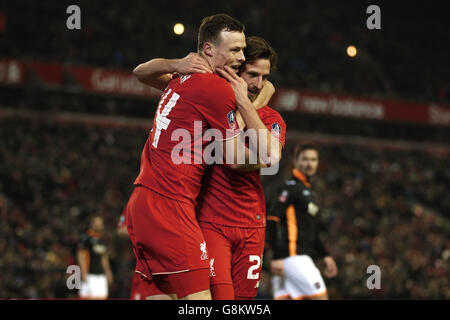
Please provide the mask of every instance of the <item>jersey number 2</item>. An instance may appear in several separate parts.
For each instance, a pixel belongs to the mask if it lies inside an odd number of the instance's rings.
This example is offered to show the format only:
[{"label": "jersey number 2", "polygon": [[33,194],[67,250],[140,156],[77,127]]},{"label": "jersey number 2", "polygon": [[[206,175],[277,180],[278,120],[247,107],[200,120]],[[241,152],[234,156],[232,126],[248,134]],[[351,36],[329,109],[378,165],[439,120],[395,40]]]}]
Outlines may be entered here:
[{"label": "jersey number 2", "polygon": [[160,136],[162,130],[166,130],[168,127],[171,121],[168,116],[172,109],[176,104],[180,96],[174,91],[172,95],[165,105],[164,104],[166,101],[167,96],[169,96],[173,89],[169,89],[161,98],[156,114],[156,130],[154,136],[153,142],[152,144],[154,148],[157,148]]},{"label": "jersey number 2", "polygon": [[248,270],[247,278],[250,279],[259,279],[259,273],[255,273],[254,275],[254,271],[258,269],[261,265],[261,257],[260,257],[256,255],[250,255],[249,258],[250,262],[255,262],[256,260],[256,264],[251,266]]}]

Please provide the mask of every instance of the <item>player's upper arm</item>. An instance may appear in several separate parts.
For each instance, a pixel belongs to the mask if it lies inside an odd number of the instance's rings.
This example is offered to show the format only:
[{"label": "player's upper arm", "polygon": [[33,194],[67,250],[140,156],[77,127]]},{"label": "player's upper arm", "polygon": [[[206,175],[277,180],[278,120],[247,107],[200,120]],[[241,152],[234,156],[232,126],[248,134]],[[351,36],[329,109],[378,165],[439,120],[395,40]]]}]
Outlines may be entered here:
[{"label": "player's upper arm", "polygon": [[[155,64],[152,59],[151,61],[138,65],[133,71],[133,75],[141,82],[159,90],[164,91],[168,84],[172,78],[172,74],[168,73],[161,74],[161,72],[158,72],[158,69],[148,65],[153,62]],[[157,63],[156,66],[157,67]]]},{"label": "player's upper arm", "polygon": [[267,105],[275,92],[275,88],[272,83],[268,80],[264,80],[264,85],[262,89],[255,100],[253,101],[253,105],[254,105],[256,109],[258,109]]}]

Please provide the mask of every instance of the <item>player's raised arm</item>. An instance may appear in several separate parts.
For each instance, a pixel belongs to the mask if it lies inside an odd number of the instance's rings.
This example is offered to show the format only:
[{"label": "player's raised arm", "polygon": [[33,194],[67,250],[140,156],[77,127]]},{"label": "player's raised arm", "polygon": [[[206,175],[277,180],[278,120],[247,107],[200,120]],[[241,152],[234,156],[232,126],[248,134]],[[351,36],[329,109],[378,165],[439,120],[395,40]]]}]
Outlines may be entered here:
[{"label": "player's raised arm", "polygon": [[197,73],[207,73],[212,71],[205,59],[196,53],[189,53],[187,56],[181,59],[172,59],[156,58],[139,65],[133,70],[133,74],[137,77],[139,81],[160,90],[164,90],[171,78],[171,74],[175,72],[180,74]]},{"label": "player's raised arm", "polygon": [[275,92],[275,88],[272,83],[268,80],[264,80],[264,85],[260,92],[256,98],[253,102],[255,109],[258,109],[262,107],[267,106],[270,100]]},{"label": "player's raised arm", "polygon": [[[252,103],[256,110],[265,106],[266,106],[275,92],[275,88],[271,82],[265,79],[264,85],[261,91],[258,95],[256,99]],[[248,172],[261,169],[268,166],[259,159],[256,164],[251,164],[247,162],[246,164],[233,164],[229,167],[235,170],[244,172]],[[243,130],[245,127],[245,123],[239,111],[236,111],[236,119],[240,129]],[[247,160],[252,158],[252,153],[256,155],[256,150],[251,150],[245,147],[246,157]],[[238,147],[237,143],[235,143],[235,152]]]},{"label": "player's raised arm", "polygon": [[217,72],[225,78],[230,84],[234,91],[238,107],[246,126],[247,130],[251,129],[255,131],[256,135],[249,135],[251,144],[255,150],[257,150],[259,162],[260,162],[266,166],[270,166],[278,163],[281,159],[282,147],[281,143],[267,128],[261,120],[255,108],[247,95],[247,85],[245,81],[234,73],[232,69],[225,65],[224,69],[217,69]]},{"label": "player's raised arm", "polygon": [[[256,99],[252,102],[256,110],[265,106],[268,105],[269,102],[271,98],[275,92],[275,88],[272,83],[268,80],[264,80],[264,85],[261,91],[258,95]],[[245,127],[245,123],[239,111],[237,111],[236,114],[237,121],[239,126],[242,131]]]}]

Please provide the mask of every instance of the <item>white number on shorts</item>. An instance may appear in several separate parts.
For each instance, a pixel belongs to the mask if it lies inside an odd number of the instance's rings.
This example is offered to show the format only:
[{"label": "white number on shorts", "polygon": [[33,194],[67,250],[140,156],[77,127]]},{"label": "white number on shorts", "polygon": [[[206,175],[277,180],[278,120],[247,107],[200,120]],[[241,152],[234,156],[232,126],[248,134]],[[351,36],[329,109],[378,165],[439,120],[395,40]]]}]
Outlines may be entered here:
[{"label": "white number on shorts", "polygon": [[[162,97],[158,106],[156,114],[156,130],[154,136],[153,143],[153,147],[157,148],[158,143],[161,132],[161,130],[166,130],[168,127],[171,121],[167,116],[168,116],[172,109],[176,104],[180,96],[174,92],[171,97],[167,102],[167,104],[163,107],[164,102],[167,97],[173,91],[170,88]],[[163,109],[161,113],[162,107]]]},{"label": "white number on shorts", "polygon": [[254,271],[258,269],[261,265],[261,257],[260,257],[256,255],[250,255],[249,258],[250,262],[252,262],[256,261],[256,264],[252,266],[248,269],[248,273],[247,278],[250,279],[259,279],[259,273],[253,274]]}]

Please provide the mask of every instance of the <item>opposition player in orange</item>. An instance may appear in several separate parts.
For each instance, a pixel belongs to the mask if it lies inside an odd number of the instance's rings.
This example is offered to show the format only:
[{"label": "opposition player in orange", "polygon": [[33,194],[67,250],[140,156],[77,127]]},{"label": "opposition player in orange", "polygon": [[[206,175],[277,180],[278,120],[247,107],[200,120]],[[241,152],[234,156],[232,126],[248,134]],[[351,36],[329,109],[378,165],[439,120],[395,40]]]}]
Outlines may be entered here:
[{"label": "opposition player in orange", "polygon": [[[201,191],[197,201],[197,217],[208,247],[210,261],[211,289],[213,299],[253,299],[256,295],[260,275],[265,233],[265,202],[258,169],[265,167],[264,160],[253,164],[215,165],[209,166],[206,170]],[[218,71],[229,80],[235,92],[238,104],[257,109],[258,117],[253,126],[262,131],[258,137],[265,137],[266,150],[273,148],[272,158],[281,159],[281,151],[284,144],[286,127],[284,121],[278,113],[266,105],[273,91],[273,87],[266,79],[276,65],[277,55],[264,39],[257,37],[247,37],[244,52],[246,59],[239,72],[240,79],[233,70]],[[193,70],[196,63],[202,63],[193,55],[188,55],[183,61],[155,59],[152,68],[153,76],[149,73],[147,79],[154,77],[162,61],[167,65],[189,65]],[[239,121],[241,130],[246,126],[244,121]],[[264,87],[265,93],[260,94]]]},{"label": "opposition player in orange", "polygon": [[317,171],[319,163],[319,150],[314,144],[299,144],[294,151],[293,160],[294,168],[292,172],[292,177],[277,188],[269,206],[268,215],[268,241],[273,252],[273,260],[271,261],[272,285],[275,299],[305,299],[324,300],[328,299],[326,286],[319,270],[315,265],[313,259],[322,259],[325,264],[325,277],[335,277],[338,271],[335,261],[329,254],[319,237],[319,233],[323,230],[323,226],[319,221],[319,206],[310,179]]},{"label": "opposition player in orange", "polygon": [[103,239],[104,223],[102,216],[94,216],[91,220],[90,228],[87,233],[82,235],[80,244],[78,245],[77,254],[77,261],[81,271],[81,279],[82,281],[79,295],[81,299],[107,299],[108,295],[108,286],[111,286],[113,282],[113,275],[110,264],[107,249]]},{"label": "opposition player in orange", "polygon": [[[206,165],[203,159],[203,150],[210,142],[203,139],[203,133],[210,129],[216,129],[224,142],[224,157],[228,159],[228,154],[233,146],[240,143],[235,114],[237,104],[233,90],[226,80],[213,73],[189,73],[181,72],[172,75],[158,106],[152,130],[142,153],[140,174],[135,181],[136,186],[126,207],[126,218],[128,231],[137,260],[136,272],[146,279],[145,285],[155,286],[162,292],[172,298],[185,299],[210,299],[209,260],[206,243],[195,216],[196,199],[201,187],[201,181]],[[208,67],[198,71],[205,72],[227,67],[237,70],[245,60],[243,53],[245,45],[244,25],[224,13],[204,18],[199,30],[198,50],[201,57],[206,60]],[[174,152],[179,147],[180,132],[185,133],[191,138],[187,149],[183,148],[181,153]],[[135,68],[134,74],[142,81],[146,76],[150,64],[146,63]],[[169,70],[154,79],[147,80],[159,84]],[[254,109],[249,111],[250,117],[259,117]],[[231,160],[236,163],[236,154],[231,154]]]}]

